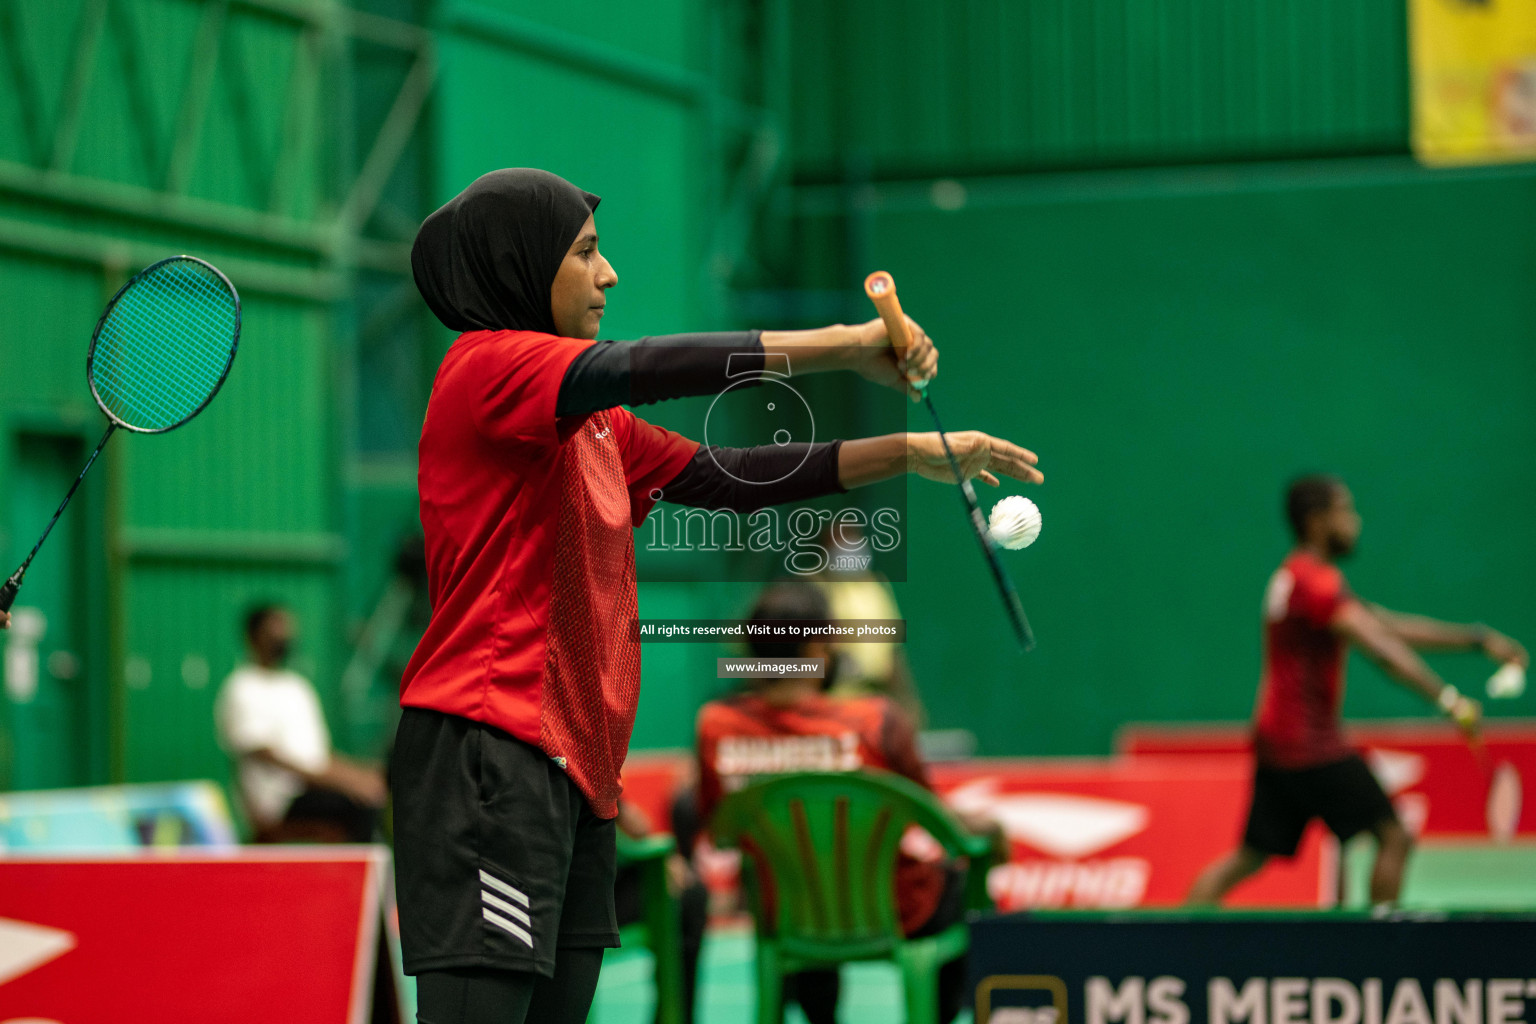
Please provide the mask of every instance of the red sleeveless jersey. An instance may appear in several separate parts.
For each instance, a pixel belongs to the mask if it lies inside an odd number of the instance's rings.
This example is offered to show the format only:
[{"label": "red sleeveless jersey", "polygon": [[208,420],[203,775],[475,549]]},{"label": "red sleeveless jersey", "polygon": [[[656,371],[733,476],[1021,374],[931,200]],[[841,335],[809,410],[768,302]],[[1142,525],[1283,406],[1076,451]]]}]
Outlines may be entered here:
[{"label": "red sleeveless jersey", "polygon": [[1347,642],[1330,628],[1336,613],[1354,598],[1340,570],[1304,551],[1292,553],[1270,580],[1265,603],[1264,667],[1255,720],[1255,753],[1260,762],[1283,769],[1299,769],[1339,761],[1352,752],[1344,738],[1340,716]]},{"label": "red sleeveless jersey", "polygon": [[401,705],[431,709],[488,723],[540,748],[563,766],[601,817],[616,815],[620,767],[627,751],[639,690],[640,650],[630,624],[637,617],[633,533],[654,505],[649,492],[671,481],[693,456],[697,443],[647,423],[621,407],[556,421],[555,408],[564,371],[591,342],[524,331],[479,331],[462,334],[447,354],[434,383],[419,449],[420,514],[425,537],[432,619],[403,676]]}]

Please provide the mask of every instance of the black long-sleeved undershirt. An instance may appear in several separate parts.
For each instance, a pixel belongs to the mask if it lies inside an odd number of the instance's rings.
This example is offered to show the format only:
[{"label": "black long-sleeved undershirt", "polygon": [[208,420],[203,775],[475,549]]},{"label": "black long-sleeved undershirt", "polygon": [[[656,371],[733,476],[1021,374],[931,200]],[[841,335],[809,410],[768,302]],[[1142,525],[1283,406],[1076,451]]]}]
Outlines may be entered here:
[{"label": "black long-sleeved undershirt", "polygon": [[[766,365],[759,331],[657,336],[630,343],[600,342],[581,352],[565,371],[557,399],[556,416],[577,416],[620,405],[644,405],[668,399],[716,393],[742,378],[755,378]],[[837,471],[839,441],[732,448],[702,445],[687,465],[662,488],[662,500],[671,503],[744,512],[843,491]]]},{"label": "black long-sleeved undershirt", "polygon": [[580,415],[620,405],[645,405],[669,399],[718,393],[736,379],[753,377],[764,371],[765,357],[759,331],[683,334],[644,338],[634,342],[598,342],[580,353],[566,370],[557,399],[556,416]]}]

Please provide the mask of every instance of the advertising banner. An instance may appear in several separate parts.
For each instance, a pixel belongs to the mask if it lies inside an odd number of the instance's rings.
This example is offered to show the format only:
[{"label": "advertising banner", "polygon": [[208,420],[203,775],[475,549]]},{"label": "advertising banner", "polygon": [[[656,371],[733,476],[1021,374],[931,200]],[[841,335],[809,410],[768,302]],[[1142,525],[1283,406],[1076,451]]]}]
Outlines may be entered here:
[{"label": "advertising banner", "polygon": [[981,920],[972,925],[971,972],[977,1024],[1524,1024],[1536,1008],[1536,917],[1481,915],[1416,919],[1339,915],[1208,916],[1016,914]]},{"label": "advertising banner", "polygon": [[0,1022],[27,1021],[31,1024],[159,1024],[176,1021],[217,1021],[221,1024],[360,1024],[368,1018],[386,867],[386,851],[376,847],[272,848],[223,853],[129,854],[110,857],[0,858]]}]

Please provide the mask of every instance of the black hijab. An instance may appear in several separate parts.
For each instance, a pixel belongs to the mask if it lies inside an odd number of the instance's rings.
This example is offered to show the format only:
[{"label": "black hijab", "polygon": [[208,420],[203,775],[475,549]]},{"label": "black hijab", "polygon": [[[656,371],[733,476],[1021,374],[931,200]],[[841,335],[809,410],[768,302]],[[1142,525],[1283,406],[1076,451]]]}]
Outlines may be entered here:
[{"label": "black hijab", "polygon": [[574,239],[601,199],[544,170],[514,167],[484,174],[423,222],[412,248],[412,266],[416,285],[430,309],[445,326],[459,332],[481,329],[556,332],[551,311],[551,285]]}]

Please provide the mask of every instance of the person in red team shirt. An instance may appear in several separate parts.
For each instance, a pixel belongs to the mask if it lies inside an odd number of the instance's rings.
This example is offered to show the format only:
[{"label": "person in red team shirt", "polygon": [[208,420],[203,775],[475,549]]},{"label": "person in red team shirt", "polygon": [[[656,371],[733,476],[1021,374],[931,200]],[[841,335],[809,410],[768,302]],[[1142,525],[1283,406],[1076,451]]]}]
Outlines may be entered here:
[{"label": "person in red team shirt", "polygon": [[[828,642],[786,643],[752,639],[748,647],[756,658],[823,659],[825,676],[752,679],[745,691],[704,705],[697,718],[698,806],[701,822],[707,824],[723,796],[762,776],[793,771],[855,771],[874,769],[898,773],[931,790],[926,767],[918,751],[914,723],[902,709],[885,697],[833,697],[826,693],[835,679],[837,658]],[[897,866],[896,895],[902,930],[909,936],[936,934],[963,918],[964,871],[952,862],[917,858],[902,852]],[[750,621],[799,620],[806,623],[830,621],[829,603],[822,590],[810,583],[778,583],[764,590],[749,617]],[[787,980],[787,995],[799,1002],[810,1024],[834,1024],[839,990],[838,971],[805,971]],[[966,963],[963,957],[942,966],[939,978],[939,1021],[950,1022],[961,1009]],[[996,824],[982,816],[957,814],[968,829],[1000,839]]]},{"label": "person in red team shirt", "polygon": [[[402,713],[391,764],[399,909],[406,970],[418,977],[419,1020],[429,1024],[581,1022],[587,1015],[605,948],[618,945],[613,903],[618,779],[634,719],[640,677],[633,533],[657,500],[742,511],[843,491],[912,471],[940,481],[952,478],[938,435],[924,434],[741,448],[706,447],[644,421],[624,406],[719,392],[727,378],[762,370],[769,356],[796,374],[844,369],[906,393],[936,373],[937,351],[919,327],[904,358],[892,349],[881,321],[796,332],[738,332],[594,343],[617,274],[598,249],[594,196],[543,170],[511,169],[485,174],[423,223],[412,249],[416,285],[433,313],[458,335],[436,375],[419,447],[419,492],[433,617],[402,678]],[[964,474],[996,484],[995,473],[1039,483],[1033,453],[979,432],[950,434]]]},{"label": "person in red team shirt", "polygon": [[1336,563],[1353,552],[1361,527],[1350,490],[1337,478],[1315,474],[1296,480],[1288,490],[1285,511],[1298,543],[1269,583],[1264,610],[1264,668],[1254,724],[1255,773],[1249,815],[1240,848],[1206,868],[1187,896],[1192,905],[1216,904],[1235,885],[1257,872],[1270,856],[1292,857],[1308,821],[1318,816],[1343,841],[1364,830],[1373,833],[1379,845],[1369,887],[1372,904],[1393,904],[1398,897],[1411,841],[1377,780],[1343,736],[1340,714],[1345,654],[1352,642],[1403,685],[1434,703],[1466,731],[1478,728],[1481,706],[1441,680],[1414,651],[1480,651],[1497,662],[1529,663],[1525,650],[1515,641],[1483,625],[1460,625],[1392,612],[1356,598]]}]

